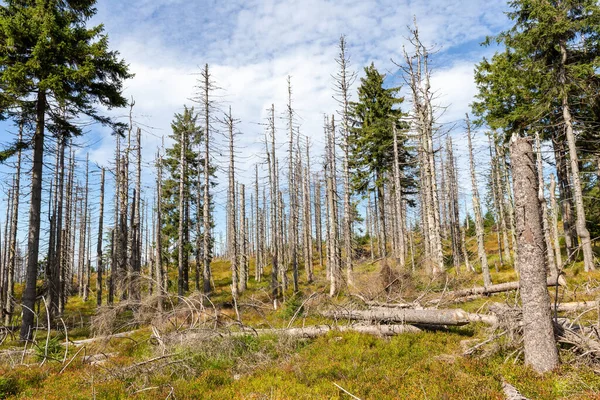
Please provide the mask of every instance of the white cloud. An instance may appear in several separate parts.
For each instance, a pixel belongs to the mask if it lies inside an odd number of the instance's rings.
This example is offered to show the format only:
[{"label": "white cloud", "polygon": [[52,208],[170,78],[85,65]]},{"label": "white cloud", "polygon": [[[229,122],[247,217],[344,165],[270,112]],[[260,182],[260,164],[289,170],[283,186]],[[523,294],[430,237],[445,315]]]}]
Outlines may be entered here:
[{"label": "white cloud", "polygon": [[[396,70],[389,58],[399,59],[411,20],[416,15],[424,43],[439,45],[443,51],[434,56],[438,67],[432,80],[441,104],[449,105],[443,121],[461,120],[475,92],[472,75],[474,61],[478,61],[485,50],[473,49],[473,42],[497,31],[507,23],[501,12],[506,8],[505,0],[426,1],[416,0],[302,0],[195,1],[171,0],[106,0],[98,3],[98,14],[92,22],[105,24],[112,48],[119,50],[136,76],[126,84],[125,96],[136,98],[135,119],[144,125],[144,158],[149,163],[153,158],[157,148],[170,131],[170,121],[193,96],[196,74],[204,63],[210,63],[216,83],[224,89],[224,106],[231,105],[234,116],[240,119],[240,179],[251,178],[252,164],[261,158],[254,153],[261,153],[266,109],[274,102],[278,116],[282,115],[287,99],[286,76],[292,75],[294,105],[302,133],[311,137],[317,155],[323,146],[322,131],[323,114],[335,112],[331,76],[336,69],[337,42],[340,34],[346,34],[353,66],[358,72],[372,60],[381,71]],[[94,134],[101,140],[91,151],[91,159],[103,165],[113,158],[114,138],[99,128]],[[285,141],[285,122],[278,120],[278,141]],[[112,115],[125,115],[126,110],[118,110]]]}]

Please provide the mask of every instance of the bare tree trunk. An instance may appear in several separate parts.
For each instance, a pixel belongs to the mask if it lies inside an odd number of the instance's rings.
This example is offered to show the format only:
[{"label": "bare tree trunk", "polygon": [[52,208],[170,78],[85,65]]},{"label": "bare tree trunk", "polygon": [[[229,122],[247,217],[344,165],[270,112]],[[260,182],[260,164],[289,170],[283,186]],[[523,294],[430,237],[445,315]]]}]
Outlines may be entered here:
[{"label": "bare tree trunk", "polygon": [[138,127],[136,134],[136,151],[137,155],[136,160],[136,185],[135,192],[136,194],[134,199],[136,206],[136,210],[132,230],[135,239],[132,244],[132,252],[133,256],[132,269],[132,275],[130,283],[130,291],[131,297],[135,300],[141,300],[140,285],[142,246],[141,214],[142,210],[141,203],[141,160],[142,156],[141,151],[141,128]]},{"label": "bare tree trunk", "polygon": [[558,225],[558,209],[556,201],[556,194],[555,196],[556,184],[554,174],[550,174],[550,185],[549,192],[550,190],[551,212],[551,224],[552,236],[554,247],[556,263],[559,270],[562,269],[562,257],[560,244],[559,240]]},{"label": "bare tree trunk", "polygon": [[525,362],[541,373],[552,370],[558,366],[558,354],[555,341],[550,309],[550,299],[546,286],[546,267],[545,244],[537,186],[538,180],[531,143],[525,138],[513,137],[511,145],[511,163],[513,167],[513,177],[515,192],[515,207],[517,214],[517,236],[519,243],[520,282],[524,324],[523,328],[524,342]]},{"label": "bare tree trunk", "polygon": [[103,167],[101,170],[100,197],[98,231],[97,254],[97,279],[96,283],[97,305],[99,308],[102,304],[103,274],[104,271],[102,249],[103,229],[104,207],[105,181],[105,170]]},{"label": "bare tree trunk", "polygon": [[[19,215],[20,193],[21,164],[22,158],[22,152],[20,147],[17,153],[17,161],[14,182],[11,221],[10,238],[5,237],[5,241],[9,241],[9,246],[8,263],[5,267],[6,278],[5,283],[5,305],[3,309],[5,310],[5,317],[4,322],[6,326],[10,325],[11,320],[14,310],[14,293],[15,271],[17,260],[17,239]],[[23,125],[21,122],[19,129],[19,135],[18,140],[22,141],[22,135]]]},{"label": "bare tree trunk", "polygon": [[293,286],[294,292],[298,292],[298,257],[297,253],[298,233],[298,215],[297,192],[297,183],[294,178],[296,174],[294,166],[295,162],[294,145],[294,134],[293,115],[292,102],[291,79],[289,75],[287,79],[288,87],[288,119],[289,141],[289,155],[288,179],[289,213],[288,240],[293,276]]},{"label": "bare tree trunk", "polygon": [[[504,264],[503,255],[503,244],[501,240],[502,229],[501,224],[502,217],[500,211],[501,205],[500,192],[498,191],[498,187],[496,183],[495,162],[494,155],[492,149],[492,136],[490,135],[488,136],[489,142],[490,166],[491,166],[490,177],[492,194],[494,206],[494,216],[496,228],[496,233],[499,259],[502,266]],[[499,271],[497,263],[496,264],[496,272]]]},{"label": "bare tree trunk", "polygon": [[246,290],[247,286],[249,273],[248,266],[248,243],[247,234],[248,230],[247,223],[245,201],[245,185],[241,184],[239,186],[239,194],[240,198],[239,202],[240,212],[240,220],[239,224],[240,230],[240,243],[239,280],[239,292],[242,293]]},{"label": "bare tree trunk", "polygon": [[572,118],[568,101],[568,95],[566,87],[566,74],[565,67],[567,56],[566,44],[563,40],[559,44],[561,55],[561,65],[560,82],[563,90],[562,99],[562,109],[569,154],[576,213],[576,227],[577,233],[580,239],[583,252],[584,264],[584,268],[586,272],[595,270],[594,254],[592,250],[590,234],[586,226],[586,220],[583,199],[582,188],[579,173],[578,157],[577,152],[575,136],[573,129]]},{"label": "bare tree trunk", "polygon": [[315,180],[314,204],[315,210],[315,237],[317,246],[317,250],[319,258],[319,265],[322,269],[323,265],[323,246],[322,223],[322,215],[321,192],[321,181],[320,176],[321,175],[317,174]]},{"label": "bare tree trunk", "polygon": [[204,128],[205,141],[204,158],[204,184],[203,207],[203,292],[207,295],[211,293],[211,271],[210,264],[212,256],[211,249],[212,245],[211,232],[210,205],[210,166],[209,162],[210,156],[210,103],[209,96],[212,86],[210,79],[209,68],[207,63],[201,74],[203,81],[203,100],[205,125]]},{"label": "bare tree trunk", "polygon": [[[338,235],[338,215],[336,201],[337,196],[335,178],[336,174],[335,157],[335,128],[334,117],[332,117],[330,129],[326,130],[327,136],[327,148],[326,152],[327,156],[326,167],[326,189],[328,208],[328,262],[330,274],[330,296],[334,296],[339,291],[341,283],[341,278]],[[326,128],[329,124],[326,123]]]},{"label": "bare tree trunk", "polygon": [[255,242],[256,246],[255,267],[255,279],[258,283],[261,281],[263,257],[262,250],[261,231],[261,227],[260,216],[261,212],[259,208],[259,186],[258,167],[258,163],[255,166],[255,208],[256,212],[255,225]]},{"label": "bare tree trunk", "polygon": [[279,255],[278,222],[278,209],[277,205],[278,201],[277,178],[277,166],[275,148],[275,117],[274,106],[272,103],[270,112],[269,125],[271,144],[271,150],[269,152],[268,139],[265,140],[268,165],[269,165],[269,185],[271,193],[271,247],[272,259],[271,286],[274,309],[278,308],[279,289],[278,274],[279,276],[278,259]]},{"label": "bare tree trunk", "polygon": [[187,132],[181,132],[179,140],[180,148],[179,195],[178,214],[179,212],[178,235],[178,296],[182,297],[184,294],[184,268],[185,246],[186,247],[184,230],[185,224],[185,212],[184,208],[185,202],[185,178],[187,173],[186,166]]},{"label": "bare tree trunk", "polygon": [[550,275],[558,275],[558,267],[555,262],[554,253],[552,249],[549,223],[546,200],[544,192],[544,187],[543,168],[541,150],[541,143],[538,132],[535,136],[536,143],[537,161],[536,163],[538,180],[538,197],[542,214],[543,233],[544,237],[547,261],[547,267]]},{"label": "bare tree trunk", "polygon": [[350,87],[355,78],[355,74],[349,71],[349,58],[346,54],[346,41],[344,36],[342,35],[339,42],[339,54],[336,61],[339,66],[339,70],[335,78],[336,82],[336,88],[337,100],[341,108],[339,112],[341,119],[342,159],[342,172],[344,184],[343,188],[343,212],[342,231],[344,243],[345,262],[348,284],[352,285],[353,280],[352,276],[353,272],[352,257],[353,259],[352,236],[352,217],[350,205],[350,197],[351,193],[349,163],[350,105]]},{"label": "bare tree trunk", "polygon": [[394,121],[393,125],[394,167],[394,183],[395,201],[394,203],[397,222],[397,234],[398,246],[394,250],[398,264],[403,270],[405,266],[405,252],[406,254],[404,238],[405,236],[404,227],[404,223],[402,216],[403,212],[402,211],[403,200],[401,180],[400,162],[399,158],[398,143],[398,134],[396,125]]},{"label": "bare tree trunk", "polygon": [[34,308],[37,292],[36,294],[39,247],[40,226],[42,183],[44,144],[45,112],[46,112],[46,93],[42,91],[37,92],[36,107],[36,129],[32,140],[33,146],[33,160],[31,184],[31,195],[29,217],[27,268],[26,269],[25,286],[22,298],[22,302],[23,308],[20,335],[21,340],[30,340],[33,332],[34,325]]},{"label": "bare tree trunk", "polygon": [[305,268],[307,276],[307,282],[310,283],[313,281],[313,255],[312,232],[312,218],[311,195],[311,184],[310,179],[311,175],[310,166],[310,146],[309,139],[307,136],[306,141],[306,168],[304,174],[303,197],[304,221],[303,225],[304,227],[305,245],[304,243],[305,251]]},{"label": "bare tree trunk", "polygon": [[459,272],[463,254],[462,249],[463,243],[460,224],[460,218],[458,196],[458,181],[455,164],[455,160],[453,152],[453,145],[451,137],[448,135],[446,147],[447,157],[446,164],[448,188],[448,194],[450,232],[452,244],[453,264],[457,273]]},{"label": "bare tree trunk", "polygon": [[506,221],[505,198],[505,193],[503,190],[502,177],[500,172],[501,166],[500,154],[499,154],[497,145],[494,146],[495,161],[493,165],[493,171],[495,175],[496,191],[498,197],[498,201],[500,221],[500,226],[502,233],[502,237],[504,248],[504,257],[506,262],[510,262],[511,258],[508,236],[508,227]]},{"label": "bare tree trunk", "polygon": [[471,132],[469,119],[467,114],[466,121],[469,152],[472,190],[472,199],[475,218],[476,231],[478,246],[478,256],[481,264],[484,282],[484,286],[488,286],[492,284],[490,273],[487,260],[487,256],[485,251],[484,236],[484,230],[483,221],[480,204],[478,190],[472,144],[471,137]]},{"label": "bare tree trunk", "polygon": [[577,233],[575,227],[573,198],[568,169],[567,151],[564,138],[558,136],[558,133],[555,131],[552,139],[556,164],[556,168],[562,213],[562,219],[567,255],[571,255],[577,250],[578,242]]},{"label": "bare tree trunk", "polygon": [[86,155],[86,178],[84,200],[84,217],[82,226],[83,238],[83,259],[81,275],[81,281],[80,286],[82,290],[83,300],[87,302],[89,291],[89,287],[88,283],[89,279],[89,275],[87,267],[87,259],[86,255],[89,248],[86,244],[87,238],[88,240],[87,229],[88,221],[90,217],[89,212],[88,202],[89,196],[89,152]]},{"label": "bare tree trunk", "polygon": [[157,303],[159,311],[162,311],[163,307],[163,298],[167,290],[165,275],[163,268],[162,261],[162,167],[163,161],[160,152],[157,156],[157,188],[156,211],[156,231],[155,235],[156,245],[156,253],[155,260],[157,292],[159,298]]}]

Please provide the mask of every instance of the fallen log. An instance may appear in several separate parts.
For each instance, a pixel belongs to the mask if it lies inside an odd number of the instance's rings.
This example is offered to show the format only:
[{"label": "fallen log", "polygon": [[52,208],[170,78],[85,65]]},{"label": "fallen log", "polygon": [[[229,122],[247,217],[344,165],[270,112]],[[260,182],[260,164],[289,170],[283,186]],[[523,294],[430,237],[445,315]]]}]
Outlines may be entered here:
[{"label": "fallen log", "polygon": [[416,308],[420,305],[416,304],[408,303],[386,303],[374,301],[365,301],[365,304],[371,307],[375,307],[396,308]]},{"label": "fallen log", "polygon": [[404,323],[422,325],[448,325],[459,326],[468,324],[472,322],[481,322],[494,325],[497,322],[495,316],[489,315],[470,314],[460,309],[424,309],[420,310],[410,309],[397,309],[375,308],[377,309],[363,310],[333,311],[327,311],[320,314],[326,317],[336,319],[345,319],[366,321],[391,322]]},{"label": "fallen log", "polygon": [[109,341],[115,338],[123,338],[128,337],[135,333],[141,330],[134,330],[113,334],[111,335],[95,337],[86,339],[71,341],[74,346],[80,346],[88,344],[99,341]]},{"label": "fallen log", "polygon": [[[576,311],[595,308],[598,307],[599,301],[583,301],[581,302],[577,302],[559,303],[556,308],[558,312],[567,312]],[[554,305],[552,308],[554,309]]]},{"label": "fallen log", "polygon": [[387,337],[405,333],[417,333],[423,331],[415,326],[403,324],[399,325],[374,325],[358,324],[356,325],[333,325],[335,326],[323,325],[310,326],[299,328],[277,329],[256,329],[246,328],[241,331],[225,332],[221,332],[213,330],[208,330],[197,332],[183,332],[163,338],[166,341],[171,343],[176,342],[183,344],[191,341],[200,340],[217,337],[236,337],[253,335],[256,336],[269,335],[286,336],[296,338],[303,338],[312,339],[326,334],[331,331],[338,332],[356,332],[381,337]]},{"label": "fallen log", "polygon": [[[444,298],[456,300],[455,299],[463,297],[481,295],[486,295],[510,291],[519,289],[519,281],[509,282],[499,284],[491,285],[487,287],[476,287],[449,292],[445,294]],[[567,285],[565,278],[561,275],[558,278],[550,276],[547,280],[547,286],[554,286],[558,285],[563,287]],[[444,301],[441,299],[436,300],[439,302]]]}]

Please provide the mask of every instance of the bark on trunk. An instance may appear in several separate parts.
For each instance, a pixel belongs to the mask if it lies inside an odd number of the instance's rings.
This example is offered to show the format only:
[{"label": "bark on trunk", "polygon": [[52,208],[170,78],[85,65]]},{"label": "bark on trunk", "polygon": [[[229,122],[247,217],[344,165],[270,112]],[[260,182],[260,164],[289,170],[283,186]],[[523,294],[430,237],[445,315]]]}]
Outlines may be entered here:
[{"label": "bark on trunk", "polygon": [[538,180],[531,143],[525,138],[513,137],[511,145],[511,162],[513,169],[513,181],[515,204],[520,271],[520,283],[524,325],[523,329],[525,362],[533,367],[539,373],[550,371],[557,367],[559,362],[551,316],[550,305],[550,299],[547,288],[545,244],[540,206],[538,199]]},{"label": "bark on trunk", "polygon": [[43,163],[46,99],[46,93],[43,91],[39,91],[37,96],[36,107],[36,128],[33,139],[33,160],[31,184],[31,196],[29,216],[28,248],[27,265],[25,281],[25,286],[22,299],[23,311],[20,333],[21,340],[29,340],[32,336],[34,325],[34,308],[36,296],[36,290],[39,247],[41,203]]}]

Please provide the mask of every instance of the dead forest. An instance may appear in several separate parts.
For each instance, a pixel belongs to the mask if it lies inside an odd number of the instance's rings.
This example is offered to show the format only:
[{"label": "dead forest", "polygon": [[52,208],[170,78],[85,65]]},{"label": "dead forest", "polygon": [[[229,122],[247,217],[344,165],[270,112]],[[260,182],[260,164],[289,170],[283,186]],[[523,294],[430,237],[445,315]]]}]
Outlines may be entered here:
[{"label": "dead forest", "polygon": [[[389,54],[395,70],[380,72],[374,64],[356,65],[348,36],[339,36],[329,89],[337,108],[322,111],[319,132],[305,131],[306,117],[298,107],[293,74],[281,79],[287,102],[273,103],[254,121],[255,131],[244,131],[227,96],[210,64],[200,66],[188,95],[155,148],[157,134],[140,120],[136,107],[146,99],[125,97],[126,83],[136,72],[111,49],[104,33],[88,24],[95,1],[0,1],[0,153],[3,199],[0,220],[0,398],[404,398],[577,399],[600,398],[600,274],[596,271],[600,225],[600,78],[600,8],[595,1],[518,1],[506,5],[512,27],[486,40],[499,49],[473,67],[478,92],[462,121],[440,122],[445,109],[434,83],[437,47],[422,40],[417,16],[395,54]],[[113,153],[99,160],[90,136],[111,135]],[[249,156],[248,137],[261,149]]]}]

